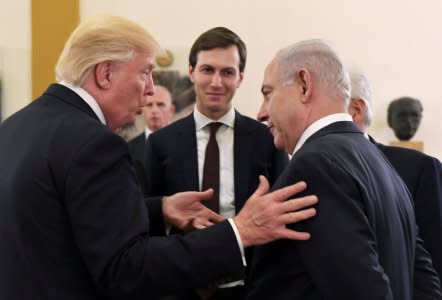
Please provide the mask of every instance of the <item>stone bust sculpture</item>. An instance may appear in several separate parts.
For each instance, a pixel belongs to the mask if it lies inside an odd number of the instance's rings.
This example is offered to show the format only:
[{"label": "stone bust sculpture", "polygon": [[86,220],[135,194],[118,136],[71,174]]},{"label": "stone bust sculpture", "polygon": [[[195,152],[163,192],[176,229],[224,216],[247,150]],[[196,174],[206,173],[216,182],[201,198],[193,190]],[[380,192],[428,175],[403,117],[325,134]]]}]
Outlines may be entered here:
[{"label": "stone bust sculpture", "polygon": [[423,108],[419,100],[409,97],[402,97],[392,101],[389,105],[388,110],[388,124],[393,130],[397,138],[401,141],[409,141],[413,137],[417,130],[421,121]]}]

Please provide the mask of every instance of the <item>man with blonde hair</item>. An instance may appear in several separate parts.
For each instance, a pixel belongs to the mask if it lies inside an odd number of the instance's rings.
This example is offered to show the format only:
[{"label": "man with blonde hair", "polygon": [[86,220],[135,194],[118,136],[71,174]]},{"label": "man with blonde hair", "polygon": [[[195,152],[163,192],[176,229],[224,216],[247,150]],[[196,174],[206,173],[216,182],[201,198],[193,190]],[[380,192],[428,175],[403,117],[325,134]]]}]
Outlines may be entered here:
[{"label": "man with blonde hair", "polygon": [[281,50],[268,66],[265,72],[262,88],[264,99],[260,114],[261,119],[267,119],[275,144],[293,155],[289,165],[272,188],[280,188],[303,179],[309,184],[305,192],[317,194],[321,200],[316,207],[318,214],[315,218],[289,227],[309,231],[313,239],[306,241],[278,241],[256,248],[249,276],[248,299],[399,299],[403,300],[420,299],[440,299],[440,285],[427,254],[418,240],[411,200],[405,185],[377,148],[367,140],[353,122],[347,110],[350,93],[350,81],[341,60],[329,44],[321,40],[310,40],[297,43]]},{"label": "man with blonde hair", "polygon": [[[243,252],[245,247],[281,238],[298,239],[310,238],[308,234],[287,229],[285,224],[311,217],[315,209],[295,211],[318,201],[314,196],[282,201],[305,188],[305,183],[299,183],[273,193],[268,193],[268,182],[262,177],[260,185],[240,214],[227,220],[205,208],[200,202],[210,197],[212,191],[179,193],[169,197],[148,199],[145,204],[130,162],[127,143],[113,131],[133,121],[154,91],[151,75],[158,44],[142,26],[123,18],[111,16],[93,17],[79,25],[67,42],[56,67],[58,83],[50,86],[43,95],[5,121],[0,129],[0,299],[150,299],[166,291],[202,286],[227,277],[236,279],[243,276]],[[164,222],[163,218],[178,228],[203,227],[209,222],[221,222],[213,226],[182,236],[151,238],[149,226]],[[222,248],[223,256],[218,255]]]}]

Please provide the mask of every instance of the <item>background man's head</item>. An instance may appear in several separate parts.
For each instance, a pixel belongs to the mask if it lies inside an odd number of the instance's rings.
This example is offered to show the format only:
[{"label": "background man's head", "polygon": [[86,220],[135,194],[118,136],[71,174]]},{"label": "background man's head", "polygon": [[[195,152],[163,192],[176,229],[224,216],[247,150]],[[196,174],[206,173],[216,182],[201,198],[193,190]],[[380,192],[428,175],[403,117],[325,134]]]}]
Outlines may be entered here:
[{"label": "background man's head", "polygon": [[142,115],[146,125],[151,131],[155,131],[161,128],[166,126],[171,120],[175,111],[175,107],[172,101],[172,97],[169,91],[164,87],[156,84],[154,93],[152,96],[148,96],[147,103],[143,110]]},{"label": "background man's head", "polygon": [[67,41],[56,66],[56,76],[58,81],[63,81],[73,85],[82,87],[92,95],[99,105],[107,122],[107,126],[114,130],[127,124],[133,124],[137,113],[141,113],[141,107],[145,105],[146,96],[153,94],[153,85],[151,73],[154,66],[154,59],[159,48],[158,44],[148,31],[136,23],[124,18],[115,16],[97,16],[84,21],[76,28]]},{"label": "background man's head", "polygon": [[346,112],[350,93],[349,81],[348,76],[340,59],[329,44],[321,40],[310,40],[300,42],[280,50],[268,66],[265,72],[262,90],[264,100],[259,116],[261,120],[268,119],[268,125],[274,136],[275,145],[279,148],[284,148],[287,152],[291,153],[304,130],[317,120],[329,114]]},{"label": "background man's head", "polygon": [[421,121],[423,108],[419,100],[409,97],[402,97],[397,99],[390,102],[388,109],[388,122],[389,126],[393,129],[396,136],[399,140],[404,141],[408,141],[413,137],[417,130]]},{"label": "background man's head", "polygon": [[373,116],[372,109],[372,94],[369,82],[365,74],[361,72],[355,71],[350,71],[349,73],[351,85],[351,95],[350,102],[348,108],[348,113],[352,116],[353,120],[362,132],[366,132],[370,126],[372,121]]},{"label": "background man's head", "polygon": [[208,117],[216,120],[223,116],[231,107],[231,101],[237,89],[241,84],[246,61],[246,48],[244,43],[235,33],[228,29],[223,27],[216,27],[205,32],[199,36],[191,48],[189,59],[189,76],[194,85],[196,96],[196,104],[199,111]]}]

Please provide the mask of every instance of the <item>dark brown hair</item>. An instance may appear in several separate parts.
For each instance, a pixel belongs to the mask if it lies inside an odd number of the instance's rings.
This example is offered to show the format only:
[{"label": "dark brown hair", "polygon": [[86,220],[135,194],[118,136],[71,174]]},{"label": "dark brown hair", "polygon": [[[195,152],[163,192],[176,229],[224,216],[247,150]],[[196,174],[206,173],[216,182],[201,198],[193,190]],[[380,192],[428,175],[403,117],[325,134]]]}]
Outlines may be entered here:
[{"label": "dark brown hair", "polygon": [[190,51],[189,58],[189,64],[193,69],[197,63],[197,54],[201,51],[211,50],[217,48],[227,48],[233,45],[237,47],[240,59],[239,67],[239,71],[243,72],[245,68],[247,52],[246,47],[244,43],[239,36],[232,31],[224,27],[215,27],[201,34],[194,43]]}]

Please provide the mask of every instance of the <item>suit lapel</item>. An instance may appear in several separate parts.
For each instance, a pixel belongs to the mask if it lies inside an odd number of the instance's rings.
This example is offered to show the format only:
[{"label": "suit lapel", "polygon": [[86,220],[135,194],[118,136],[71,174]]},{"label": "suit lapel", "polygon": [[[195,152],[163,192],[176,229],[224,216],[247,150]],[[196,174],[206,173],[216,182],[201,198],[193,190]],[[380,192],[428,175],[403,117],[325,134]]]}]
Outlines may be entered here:
[{"label": "suit lapel", "polygon": [[252,162],[253,152],[251,138],[253,129],[249,126],[247,126],[247,119],[235,110],[234,146],[234,181],[235,203],[235,209],[237,214],[247,198],[248,188],[251,174],[250,173]]},{"label": "suit lapel", "polygon": [[177,141],[176,145],[180,148],[176,150],[180,153],[179,158],[179,165],[182,170],[178,170],[177,174],[182,174],[183,178],[182,179],[184,183],[184,188],[187,190],[199,191],[198,174],[198,164],[197,151],[196,134],[195,123],[193,113],[184,119],[183,119],[183,124],[179,128],[177,132]]}]

